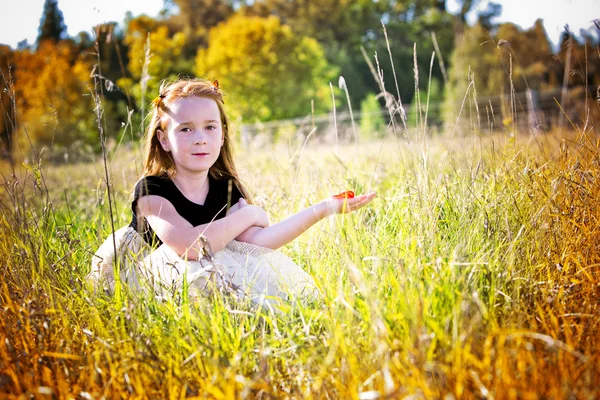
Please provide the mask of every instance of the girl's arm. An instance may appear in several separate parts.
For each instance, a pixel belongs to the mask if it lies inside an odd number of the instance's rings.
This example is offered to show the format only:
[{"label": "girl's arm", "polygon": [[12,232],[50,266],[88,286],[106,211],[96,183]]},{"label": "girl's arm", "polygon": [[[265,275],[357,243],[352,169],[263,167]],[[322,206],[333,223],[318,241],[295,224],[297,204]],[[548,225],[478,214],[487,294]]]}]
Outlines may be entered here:
[{"label": "girl's arm", "polygon": [[[370,193],[349,199],[342,199],[328,198],[291,216],[280,222],[266,227],[251,226],[236,237],[237,240],[273,249],[276,249],[290,242],[296,238],[317,222],[330,215],[337,213],[348,213],[356,210],[367,204],[375,197],[375,193]],[[231,215],[234,215],[248,207],[244,199],[241,199],[236,212],[234,209]]]},{"label": "girl's arm", "polygon": [[227,243],[234,239],[251,226],[265,227],[269,225],[268,215],[260,207],[249,205],[230,214],[223,218],[213,221],[209,224],[205,224],[194,227],[178,213],[172,203],[162,197],[154,195],[148,195],[140,198],[137,203],[138,215],[145,217],[155,233],[161,240],[165,244],[172,249],[180,256],[192,260],[197,260],[201,254],[202,244],[199,239],[202,234],[207,238],[214,253],[225,247]]}]

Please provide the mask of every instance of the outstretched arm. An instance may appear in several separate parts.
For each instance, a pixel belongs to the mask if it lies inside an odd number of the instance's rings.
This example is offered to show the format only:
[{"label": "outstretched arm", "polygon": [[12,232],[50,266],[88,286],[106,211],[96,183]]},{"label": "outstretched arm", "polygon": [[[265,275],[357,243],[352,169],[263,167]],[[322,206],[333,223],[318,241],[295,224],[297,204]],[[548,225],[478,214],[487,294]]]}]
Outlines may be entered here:
[{"label": "outstretched arm", "polygon": [[[338,213],[348,213],[356,210],[367,204],[375,197],[375,193],[369,193],[354,198],[344,199],[329,198],[303,210],[285,219],[278,223],[265,227],[252,226],[248,228],[236,237],[237,240],[273,249],[276,249],[292,241],[320,220],[330,215]],[[248,206],[242,198],[236,212],[235,208],[231,215],[244,210]]]}]

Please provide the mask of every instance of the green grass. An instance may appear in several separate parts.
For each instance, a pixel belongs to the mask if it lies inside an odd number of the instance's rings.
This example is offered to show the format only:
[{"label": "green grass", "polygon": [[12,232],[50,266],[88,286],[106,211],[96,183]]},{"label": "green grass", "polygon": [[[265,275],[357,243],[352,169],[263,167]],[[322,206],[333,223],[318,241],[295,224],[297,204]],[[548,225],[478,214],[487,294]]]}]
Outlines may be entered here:
[{"label": "green grass", "polygon": [[[292,158],[284,147],[237,153],[237,165],[256,202],[268,210],[273,222],[341,190],[378,191],[373,203],[359,212],[325,219],[283,250],[317,280],[322,299],[310,304],[295,302],[283,305],[280,313],[250,306],[247,302],[216,294],[190,303],[184,296],[161,300],[125,290],[121,298],[94,297],[85,282],[92,254],[112,229],[101,163],[22,170],[6,178],[2,194],[0,265],[2,275],[0,331],[0,392],[21,395],[94,398],[234,398],[518,398],[592,398],[600,395],[597,383],[600,372],[600,246],[600,188],[598,138],[575,133],[560,142],[551,135],[508,139],[498,136],[408,142],[389,137],[383,142],[341,146],[337,158],[332,147],[312,145]],[[110,166],[115,193],[116,228],[129,223],[129,198],[141,161],[122,151]]]}]

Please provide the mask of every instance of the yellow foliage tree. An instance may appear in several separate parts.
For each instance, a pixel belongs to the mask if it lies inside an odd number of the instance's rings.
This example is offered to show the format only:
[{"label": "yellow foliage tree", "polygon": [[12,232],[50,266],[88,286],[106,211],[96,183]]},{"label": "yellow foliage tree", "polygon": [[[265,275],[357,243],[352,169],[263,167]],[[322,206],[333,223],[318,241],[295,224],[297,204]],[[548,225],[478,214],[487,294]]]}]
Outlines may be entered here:
[{"label": "yellow foliage tree", "polygon": [[241,117],[245,122],[264,121],[294,117],[305,115],[311,112],[311,100],[314,100],[316,112],[326,112],[330,107],[329,82],[333,80],[337,74],[337,68],[331,66],[327,63],[323,50],[318,42],[312,38],[295,35],[289,26],[282,24],[278,18],[273,16],[265,18],[244,16],[237,14],[210,30],[208,48],[199,50],[196,60],[196,71],[199,76],[218,80],[226,94],[225,101],[230,103],[233,114]]},{"label": "yellow foliage tree", "polygon": [[554,56],[545,30],[541,19],[537,19],[533,27],[528,30],[524,31],[514,24],[508,23],[501,24],[496,35],[498,41],[502,40],[502,57],[504,64],[509,68],[511,57],[513,64],[513,82],[516,91],[525,91],[527,87],[538,90],[549,84],[546,81],[549,68]]},{"label": "yellow foliage tree", "polygon": [[90,76],[91,65],[79,58],[72,43],[68,41],[54,42],[44,41],[34,53],[27,50],[15,53],[15,62],[16,66],[15,77],[16,102],[19,113],[18,119],[19,125],[17,133],[17,148],[12,151],[18,156],[31,156],[30,140],[33,146],[37,155],[44,147],[51,151],[50,157],[63,157],[74,151],[77,152],[99,146],[98,134],[92,94],[93,86]]},{"label": "yellow foliage tree", "polygon": [[[511,128],[516,117],[515,111],[524,112],[528,107],[526,102],[518,100],[518,107],[511,103],[510,95],[513,91],[516,97],[529,89],[537,91],[550,87],[555,83],[551,71],[553,55],[542,21],[538,19],[533,27],[525,31],[510,22],[499,25],[497,32],[493,35],[479,24],[467,29],[462,37],[458,39],[451,60],[451,67],[444,105],[446,122],[454,126],[460,113],[459,127],[478,130],[482,124],[493,129],[499,129],[504,125]],[[468,94],[463,108],[463,100],[468,90]]]},{"label": "yellow foliage tree", "polygon": [[128,54],[129,58],[128,69],[131,77],[122,78],[117,81],[118,86],[131,92],[139,106],[151,100],[143,93],[155,93],[158,85],[164,79],[176,77],[178,73],[177,68],[181,51],[186,41],[186,36],[182,31],[171,35],[167,26],[152,18],[142,15],[129,21],[124,41],[129,48]]}]

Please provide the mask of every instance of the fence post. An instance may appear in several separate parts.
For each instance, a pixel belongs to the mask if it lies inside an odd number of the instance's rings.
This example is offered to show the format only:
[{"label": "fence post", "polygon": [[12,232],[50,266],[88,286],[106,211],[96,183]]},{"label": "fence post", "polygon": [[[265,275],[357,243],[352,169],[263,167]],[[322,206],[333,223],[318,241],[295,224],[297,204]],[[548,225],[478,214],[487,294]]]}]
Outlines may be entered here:
[{"label": "fence post", "polygon": [[527,108],[528,122],[529,126],[533,129],[534,133],[538,133],[540,129],[540,122],[537,114],[536,109],[538,109],[539,101],[539,95],[537,91],[528,88],[526,92],[527,102]]}]

